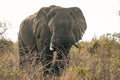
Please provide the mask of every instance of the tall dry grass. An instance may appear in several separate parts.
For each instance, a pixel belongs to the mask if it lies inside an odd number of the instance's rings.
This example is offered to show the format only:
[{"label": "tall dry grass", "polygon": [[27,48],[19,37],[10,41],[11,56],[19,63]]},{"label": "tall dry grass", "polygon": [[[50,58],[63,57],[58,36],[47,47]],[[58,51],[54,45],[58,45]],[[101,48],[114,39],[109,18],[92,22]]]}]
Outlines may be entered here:
[{"label": "tall dry grass", "polygon": [[30,67],[27,72],[24,70],[19,70],[18,63],[19,62],[18,51],[17,43],[14,43],[12,50],[6,50],[6,52],[0,53],[0,80],[120,80],[120,43],[115,41],[116,40],[106,38],[104,39],[95,39],[89,42],[80,42],[81,48],[80,50],[74,47],[71,48],[70,55],[70,62],[69,66],[67,66],[65,70],[61,76],[60,77],[52,76],[43,77],[42,74],[42,67],[40,63],[39,65],[32,67]]}]

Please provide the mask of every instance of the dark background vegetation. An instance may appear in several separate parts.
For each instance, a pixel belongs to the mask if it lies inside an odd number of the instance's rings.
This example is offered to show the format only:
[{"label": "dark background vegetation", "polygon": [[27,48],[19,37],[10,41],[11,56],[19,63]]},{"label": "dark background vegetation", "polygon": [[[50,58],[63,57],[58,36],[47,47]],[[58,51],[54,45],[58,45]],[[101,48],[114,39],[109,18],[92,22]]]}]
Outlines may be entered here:
[{"label": "dark background vegetation", "polygon": [[[82,48],[78,49],[73,46],[71,49],[70,54],[71,58],[70,61],[70,65],[67,67],[62,76],[58,77],[50,77],[46,80],[120,80],[120,33],[112,33],[114,34],[106,33],[108,34],[103,34],[102,36],[98,38],[94,37],[91,41],[82,41],[78,43],[81,47]],[[18,50],[18,46],[17,42],[13,42],[10,40],[6,38],[4,34],[7,29],[6,22],[0,22],[0,80],[45,80],[44,76],[43,78],[42,76],[42,72],[41,70],[42,66],[40,65],[37,66],[33,68],[34,67],[30,67],[28,70],[30,71],[26,72],[25,70],[19,70],[18,63],[19,63]]]}]

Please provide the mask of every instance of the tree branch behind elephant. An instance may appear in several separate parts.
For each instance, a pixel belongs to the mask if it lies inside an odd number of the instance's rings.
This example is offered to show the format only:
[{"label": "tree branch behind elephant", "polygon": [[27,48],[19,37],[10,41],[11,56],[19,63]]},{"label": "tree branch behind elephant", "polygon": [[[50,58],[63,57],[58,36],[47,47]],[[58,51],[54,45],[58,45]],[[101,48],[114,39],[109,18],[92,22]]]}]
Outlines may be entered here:
[{"label": "tree branch behind elephant", "polygon": [[[75,43],[79,41],[82,37],[86,29],[87,28],[85,19],[81,10],[78,8],[77,7],[65,8],[57,6],[51,6],[49,7],[45,7],[41,8],[38,12],[28,17],[21,23],[18,38],[19,48],[20,68],[25,68],[26,63],[27,59],[23,58],[26,54],[30,55],[29,53],[37,52],[33,54],[35,54],[38,55],[34,57],[38,57],[36,60],[36,62],[42,62],[43,67],[43,71],[44,75],[50,74],[48,75],[61,75],[62,72],[65,67],[66,64],[69,64],[69,51],[72,45],[76,45]],[[52,63],[54,55],[53,54],[55,51],[57,55],[56,58],[56,62]],[[37,56],[41,56],[41,58],[39,57]],[[32,51],[32,52],[29,51],[33,50]],[[50,65],[45,65],[48,64]]]}]

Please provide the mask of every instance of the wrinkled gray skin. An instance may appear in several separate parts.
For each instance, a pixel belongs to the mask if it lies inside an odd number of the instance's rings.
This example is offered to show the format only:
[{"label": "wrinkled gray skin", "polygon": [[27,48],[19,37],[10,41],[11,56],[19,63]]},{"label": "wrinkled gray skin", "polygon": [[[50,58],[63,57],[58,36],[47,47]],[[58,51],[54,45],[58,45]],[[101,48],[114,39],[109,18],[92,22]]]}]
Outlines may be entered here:
[{"label": "wrinkled gray skin", "polygon": [[[20,68],[24,68],[25,66],[25,64],[24,63],[28,60],[24,59],[24,58],[26,54],[32,53],[36,52],[36,58],[37,56],[35,63],[39,62],[39,60],[42,62],[44,75],[50,74],[55,75],[60,75],[67,64],[69,64],[69,51],[72,45],[74,45],[74,43],[79,41],[82,37],[86,29],[87,28],[85,19],[82,12],[79,8],[75,7],[68,8],[64,8],[56,6],[52,6],[48,7],[45,7],[41,8],[38,12],[28,17],[21,23],[18,37],[19,49]],[[58,61],[54,61],[54,64],[53,61],[53,53],[57,54],[56,59]]]}]

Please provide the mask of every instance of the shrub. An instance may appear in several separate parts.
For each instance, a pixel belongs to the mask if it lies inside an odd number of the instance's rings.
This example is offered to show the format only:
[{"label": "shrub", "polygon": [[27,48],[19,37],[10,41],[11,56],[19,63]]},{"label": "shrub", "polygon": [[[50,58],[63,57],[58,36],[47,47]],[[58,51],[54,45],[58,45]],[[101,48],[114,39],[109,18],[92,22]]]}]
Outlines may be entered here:
[{"label": "shrub", "polygon": [[0,41],[0,53],[3,53],[7,51],[12,50],[13,46],[13,42],[10,40],[4,39],[6,38],[1,38]]}]

